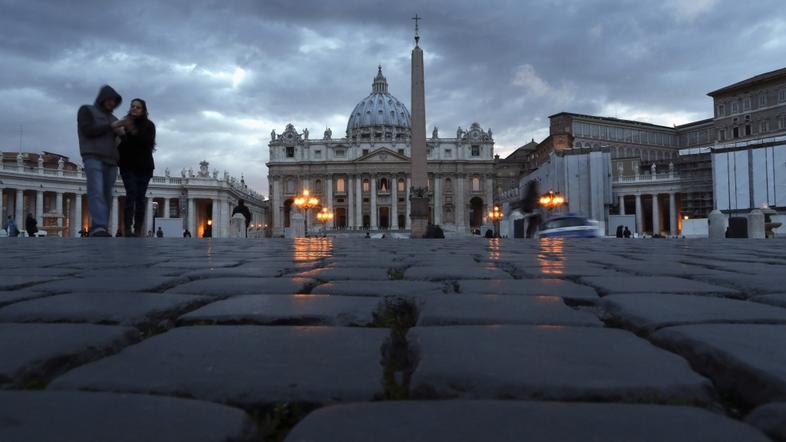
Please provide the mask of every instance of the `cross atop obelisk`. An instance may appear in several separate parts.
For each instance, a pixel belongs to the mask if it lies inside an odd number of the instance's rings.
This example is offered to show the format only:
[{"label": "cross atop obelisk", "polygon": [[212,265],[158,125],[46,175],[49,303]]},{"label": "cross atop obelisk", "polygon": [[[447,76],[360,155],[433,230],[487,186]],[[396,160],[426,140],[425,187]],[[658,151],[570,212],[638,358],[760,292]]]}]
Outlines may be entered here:
[{"label": "cross atop obelisk", "polygon": [[423,19],[416,14],[415,17],[411,18],[415,21],[415,38],[416,46],[418,45],[420,37],[419,34],[419,21]]},{"label": "cross atop obelisk", "polygon": [[415,23],[415,46],[412,51],[411,66],[411,178],[410,200],[411,238],[421,238],[425,235],[428,223],[429,205],[427,167],[427,156],[425,110],[424,71],[423,52],[419,46],[419,30],[418,23],[421,18],[416,15],[413,19]]}]

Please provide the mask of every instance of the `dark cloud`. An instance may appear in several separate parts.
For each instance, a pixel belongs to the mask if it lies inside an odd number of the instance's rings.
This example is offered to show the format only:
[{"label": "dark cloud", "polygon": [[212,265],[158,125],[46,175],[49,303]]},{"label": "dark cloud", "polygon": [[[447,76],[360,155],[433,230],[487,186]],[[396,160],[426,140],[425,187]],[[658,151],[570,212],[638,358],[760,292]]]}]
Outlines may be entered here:
[{"label": "dark cloud", "polygon": [[326,125],[341,136],[353,106],[369,92],[377,64],[382,64],[393,94],[409,104],[409,56],[412,44],[412,15],[422,15],[422,46],[426,53],[428,126],[438,125],[446,135],[475,121],[494,129],[498,153],[505,154],[517,146],[547,134],[548,115],[561,111],[604,114],[626,118],[641,118],[660,124],[680,123],[709,116],[712,107],[706,92],[755,74],[782,67],[786,56],[786,14],[777,0],[742,3],[729,0],[666,0],[654,3],[604,0],[491,1],[441,0],[427,2],[242,0],[230,1],[0,1],[0,95],[6,111],[0,122],[0,150],[17,150],[20,124],[24,127],[23,149],[57,151],[76,157],[75,112],[81,103],[91,102],[100,84],[111,83],[128,100],[136,96],[145,98],[160,129],[157,165],[177,171],[207,159],[215,167],[245,177],[258,190],[267,193],[265,162],[270,130],[281,131],[288,121],[319,135]]}]

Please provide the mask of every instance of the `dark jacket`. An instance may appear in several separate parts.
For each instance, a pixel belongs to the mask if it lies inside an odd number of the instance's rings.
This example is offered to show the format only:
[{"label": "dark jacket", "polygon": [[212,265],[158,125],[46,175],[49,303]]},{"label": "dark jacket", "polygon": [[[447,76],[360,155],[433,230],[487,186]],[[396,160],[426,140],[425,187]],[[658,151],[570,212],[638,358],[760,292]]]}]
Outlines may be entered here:
[{"label": "dark jacket", "polygon": [[126,136],[122,137],[120,145],[118,146],[119,154],[119,166],[122,172],[127,171],[138,175],[147,176],[152,176],[155,167],[153,157],[153,150],[155,146],[156,128],[153,122],[146,118],[141,118],[133,121],[137,132],[136,134],[127,131]]},{"label": "dark jacket", "polygon": [[239,205],[234,208],[232,212],[232,216],[238,213],[242,214],[245,217],[246,221],[246,225],[247,229],[250,224],[251,220],[251,213],[247,206],[243,205]]},{"label": "dark jacket", "polygon": [[31,236],[38,232],[37,225],[37,220],[34,218],[29,216],[26,218],[25,225],[25,229],[28,235]]},{"label": "dark jacket", "polygon": [[104,101],[113,97],[120,104],[122,98],[112,87],[105,85],[100,90],[93,105],[84,105],[80,107],[78,114],[78,134],[80,149],[80,153],[83,158],[95,158],[109,164],[116,165],[118,160],[118,154],[115,142],[115,133],[110,125],[118,119],[110,112],[105,110],[100,104]]}]

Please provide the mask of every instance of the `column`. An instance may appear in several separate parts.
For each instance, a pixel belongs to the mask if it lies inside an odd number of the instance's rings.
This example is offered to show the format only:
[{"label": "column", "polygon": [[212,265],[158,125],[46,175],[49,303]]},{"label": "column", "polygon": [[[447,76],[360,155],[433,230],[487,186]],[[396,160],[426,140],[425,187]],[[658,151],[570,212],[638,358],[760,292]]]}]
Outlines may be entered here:
[{"label": "column", "polygon": [[455,208],[455,218],[456,228],[458,232],[463,232],[465,229],[465,192],[464,175],[456,175],[455,180],[456,184],[455,189],[455,195],[456,199]]},{"label": "column", "polygon": [[335,220],[335,216],[333,202],[333,182],[332,175],[327,178],[327,207],[329,212],[334,214],[334,218],[332,222],[326,223],[325,228],[328,230],[333,229],[334,224]]},{"label": "column", "polygon": [[363,224],[362,209],[363,194],[362,191],[362,176],[358,175],[356,178],[356,224],[357,229],[362,228]]},{"label": "column", "polygon": [[221,202],[217,199],[213,199],[212,204],[212,211],[211,215],[212,225],[211,231],[212,237],[217,238],[222,236],[220,232],[222,224],[223,225],[220,212],[221,212]]},{"label": "column", "polygon": [[109,224],[108,228],[111,235],[115,235],[118,229],[119,223],[119,198],[115,195],[112,199],[111,207],[109,217]]},{"label": "column", "polygon": [[[7,219],[4,215],[4,204],[3,197],[4,191],[3,187],[0,187],[0,229],[2,229],[5,224]],[[0,169],[2,169],[2,161],[0,156]],[[0,155],[2,155],[2,152],[0,152]]]},{"label": "column", "polygon": [[491,177],[493,175],[487,175],[483,178],[485,179],[486,195],[487,213],[490,213],[493,209],[494,204],[493,195],[493,181]]},{"label": "column", "polygon": [[621,215],[625,215],[625,206],[624,201],[625,203],[624,196],[625,195],[619,195],[619,214]]},{"label": "column", "polygon": [[196,218],[195,214],[196,206],[194,198],[188,198],[187,228],[193,237],[196,237]]},{"label": "column", "polygon": [[372,175],[369,182],[370,198],[370,230],[378,230],[378,225],[377,221],[378,217],[377,208],[377,198],[376,177]]},{"label": "column", "polygon": [[[35,215],[39,227],[43,226],[43,219],[44,197],[44,192],[41,190],[36,191]],[[24,228],[20,227],[20,230]]]},{"label": "column", "polygon": [[411,224],[411,218],[410,220],[411,210],[410,192],[411,188],[411,178],[409,175],[406,179],[406,207],[405,226],[402,226],[402,228],[410,228]]},{"label": "column", "polygon": [[[146,199],[145,225],[145,231],[142,233],[146,235],[148,230],[153,230],[153,200],[152,196],[147,198]],[[155,232],[152,233],[155,234]],[[193,235],[193,230],[192,233]]]},{"label": "column", "polygon": [[347,228],[351,229],[355,227],[355,219],[354,214],[355,212],[354,201],[356,197],[354,194],[354,177],[351,175],[347,175],[345,187],[347,199],[346,198],[347,204]]},{"label": "column", "polygon": [[676,196],[674,192],[669,192],[669,216],[670,232],[673,237],[678,235],[677,225],[678,227],[678,215],[676,209]]},{"label": "column", "polygon": [[15,209],[14,216],[16,223],[17,227],[20,231],[24,229],[24,213],[23,215],[24,207],[24,194],[23,190],[17,190],[15,200]]},{"label": "column", "polygon": [[170,198],[165,198],[164,201],[164,208],[163,217],[166,218],[170,218]]},{"label": "column", "polygon": [[398,200],[398,193],[397,195],[398,187],[398,175],[393,175],[393,181],[391,185],[391,202],[392,200],[390,211],[390,222],[389,224],[391,229],[395,230],[399,229],[398,220],[398,210],[397,206]]},{"label": "column", "polygon": [[229,200],[221,202],[221,214],[219,215],[222,219],[227,221],[222,223],[221,224],[221,236],[225,238],[229,238],[229,221],[232,217],[232,211],[235,207],[235,203]]},{"label": "column", "polygon": [[273,231],[275,235],[282,235],[284,231],[283,220],[283,196],[282,181],[280,177],[272,177],[273,181],[272,192],[270,203],[270,209],[272,212],[272,217]]},{"label": "column", "polygon": [[653,234],[660,234],[660,214],[658,198],[658,194],[656,193],[651,195],[653,199],[652,206],[652,212]]},{"label": "column", "polygon": [[442,225],[442,185],[441,178],[438,174],[434,174],[434,198],[433,202],[434,218],[434,225]]},{"label": "column", "polygon": [[643,209],[642,206],[641,195],[637,193],[635,196],[636,216],[636,229],[638,234],[641,235],[643,227],[643,220],[642,213]]},{"label": "column", "polygon": [[79,233],[82,228],[82,195],[77,192],[74,196],[74,215],[72,219],[72,237],[78,237]]},{"label": "column", "polygon": [[[56,192],[56,200],[55,204],[56,208],[56,211],[59,216],[57,219],[57,227],[63,227],[63,222],[65,214],[63,212],[63,192]],[[58,236],[64,236],[62,230],[58,230]]]}]

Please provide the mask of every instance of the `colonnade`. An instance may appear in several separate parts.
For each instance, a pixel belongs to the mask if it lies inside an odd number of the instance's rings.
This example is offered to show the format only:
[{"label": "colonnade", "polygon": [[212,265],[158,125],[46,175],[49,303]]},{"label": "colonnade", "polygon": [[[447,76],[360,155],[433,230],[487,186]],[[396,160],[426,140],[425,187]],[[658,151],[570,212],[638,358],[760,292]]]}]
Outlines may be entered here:
[{"label": "colonnade", "polygon": [[[619,214],[626,215],[625,198],[632,195],[635,199],[635,205],[636,225],[637,231],[640,235],[644,230],[644,208],[642,202],[642,195],[650,195],[652,199],[651,218],[652,216],[652,234],[659,234],[663,233],[662,229],[666,227],[661,225],[661,211],[659,195],[666,193],[653,192],[649,193],[619,194]],[[669,199],[668,217],[665,219],[669,229],[668,233],[673,236],[678,235],[679,215],[677,211],[677,192],[667,192]]]},{"label": "colonnade", "polygon": [[[354,230],[368,228],[373,231],[382,228],[397,230],[409,228],[411,178],[404,173],[361,173],[357,174],[346,174],[299,176],[295,186],[288,188],[286,180],[296,178],[292,177],[271,176],[271,186],[273,218],[273,225],[279,235],[285,224],[287,201],[291,202],[304,188],[320,198],[322,206],[328,208],[334,215],[332,222],[325,226],[328,230],[339,228]],[[474,195],[483,200],[485,213],[491,212],[493,205],[493,180],[488,177],[479,181],[481,185],[475,189],[467,186],[471,183],[469,176],[482,176],[469,174],[435,173],[429,175],[433,207],[432,222],[438,225],[453,225],[458,232],[468,228],[469,202]],[[381,225],[380,209],[387,209],[387,227]],[[308,223],[314,223],[317,210],[310,210]],[[342,226],[337,209],[347,219]],[[380,189],[382,179],[387,180],[387,189]],[[335,187],[339,180],[343,180],[343,186]],[[292,204],[289,212],[298,209]],[[403,214],[403,222],[399,223],[399,216]],[[364,185],[367,179],[368,187]]]}]

